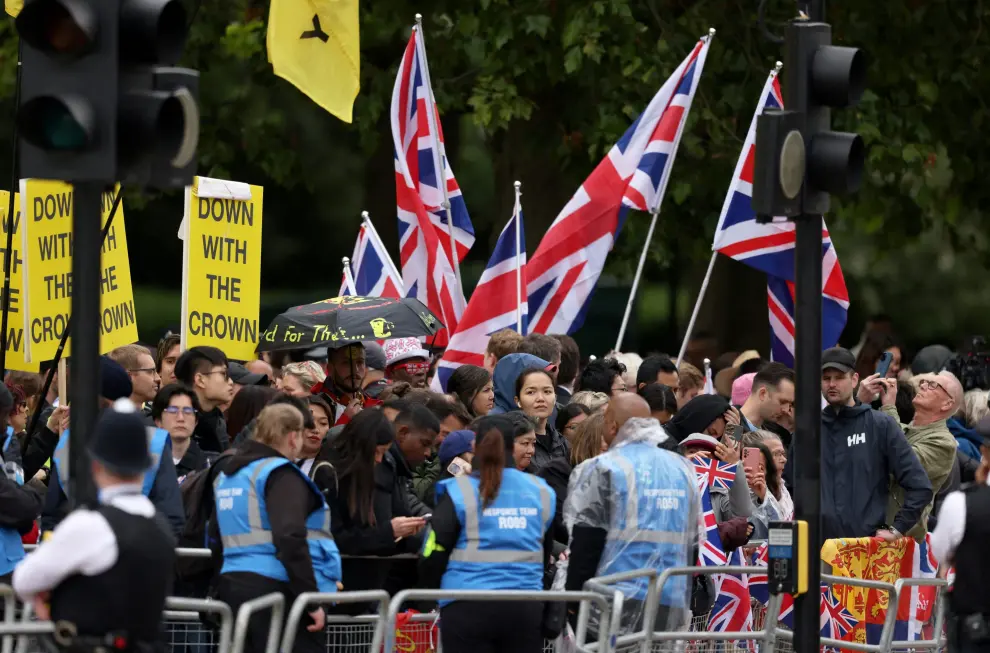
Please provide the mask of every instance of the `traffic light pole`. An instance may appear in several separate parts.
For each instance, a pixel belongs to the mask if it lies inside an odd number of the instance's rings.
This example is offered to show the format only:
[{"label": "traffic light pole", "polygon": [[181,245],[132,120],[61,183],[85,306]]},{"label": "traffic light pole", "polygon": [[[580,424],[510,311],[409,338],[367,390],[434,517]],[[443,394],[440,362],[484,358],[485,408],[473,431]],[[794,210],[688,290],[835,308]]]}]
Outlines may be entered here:
[{"label": "traffic light pole", "polygon": [[103,184],[99,182],[76,182],[74,188],[73,259],[72,263],[73,283],[71,314],[72,365],[70,369],[70,392],[72,409],[70,413],[70,497],[75,505],[91,504],[96,498],[88,456],[88,444],[92,435],[99,410],[100,366],[99,356],[100,320],[100,271],[102,242],[101,207]]},{"label": "traffic light pole", "polygon": [[821,387],[822,241],[822,215],[800,215],[795,220],[796,235],[795,258],[796,303],[795,310],[795,377],[796,426],[794,454],[795,472],[795,518],[808,523],[808,591],[795,598],[794,651],[819,651],[820,623],[821,532],[820,495],[821,473],[820,461],[821,443]]}]

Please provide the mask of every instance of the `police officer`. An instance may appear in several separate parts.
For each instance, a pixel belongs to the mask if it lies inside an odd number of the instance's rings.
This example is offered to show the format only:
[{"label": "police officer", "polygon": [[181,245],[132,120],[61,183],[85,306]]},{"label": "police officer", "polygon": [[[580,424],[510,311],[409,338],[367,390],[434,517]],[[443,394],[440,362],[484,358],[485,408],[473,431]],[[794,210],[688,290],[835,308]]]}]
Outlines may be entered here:
[{"label": "police officer", "polygon": [[[620,393],[610,401],[605,414],[605,436],[609,451],[587,462],[575,472],[564,508],[564,522],[573,529],[566,585],[566,590],[581,590],[585,582],[592,577],[648,568],[661,572],[666,568],[687,566],[699,539],[698,520],[699,500],[694,472],[680,455],[658,448],[667,436],[644,399],[631,393]],[[685,575],[670,579],[663,587],[654,624],[655,630],[672,630],[687,623],[691,590]],[[624,633],[639,629],[643,623],[648,580],[644,578],[618,585],[626,597],[621,626]]]},{"label": "police officer", "polygon": [[[301,455],[304,436],[304,418],[299,409],[289,403],[268,405],[258,416],[256,431],[227,458],[223,459],[214,486],[216,518],[211,524],[211,545],[223,559],[218,585],[217,598],[230,604],[235,613],[244,602],[272,592],[281,592],[289,605],[303,592],[336,592],[341,575],[340,555],[330,532],[330,512],[319,489],[294,463]],[[294,650],[325,653],[322,631],[325,624],[325,613],[319,606],[309,611],[308,623],[301,623]],[[264,651],[268,634],[268,618],[258,614],[249,624],[245,651]]]},{"label": "police officer", "polygon": [[956,574],[953,590],[949,595],[949,616],[947,628],[951,651],[966,653],[990,653],[990,563],[986,551],[990,538],[990,488],[987,483],[990,472],[990,441],[984,440],[981,450],[981,459],[975,482],[962,490],[948,493],[939,511],[936,528],[931,534],[932,551],[943,570],[954,564]]},{"label": "police officer", "polygon": [[[477,424],[477,440],[471,474],[439,481],[436,489],[437,503],[421,554],[420,565],[420,584],[454,590],[542,590],[544,567],[553,546],[551,526],[556,504],[555,492],[541,478],[517,470],[514,452],[523,446],[519,440],[533,440],[534,424],[518,427],[505,415],[483,417]],[[542,650],[543,605],[532,602],[441,601],[442,647],[446,653],[472,653],[476,651],[515,651],[521,653],[537,653]]]},{"label": "police officer", "polygon": [[98,491],[99,508],[81,508],[68,515],[43,544],[14,570],[13,587],[23,600],[32,600],[39,617],[55,621],[55,641],[63,650],[92,651],[98,649],[137,652],[153,651],[162,646],[162,612],[171,589],[175,561],[174,542],[170,529],[141,490],[143,476],[151,464],[143,419],[129,400],[123,398],[102,414],[97,423],[90,450],[92,461],[92,476]]},{"label": "police officer", "polygon": [[[157,511],[167,519],[175,536],[181,533],[185,520],[175,467],[171,453],[171,442],[166,430],[148,426],[144,435],[148,442],[152,463],[147,469],[142,479],[141,492],[152,501]],[[69,465],[69,429],[61,433],[53,457],[55,472],[50,479],[42,515],[42,530],[49,533],[68,511]],[[122,398],[129,398],[133,387],[125,369],[104,355],[100,360],[101,400],[105,406]]]}]

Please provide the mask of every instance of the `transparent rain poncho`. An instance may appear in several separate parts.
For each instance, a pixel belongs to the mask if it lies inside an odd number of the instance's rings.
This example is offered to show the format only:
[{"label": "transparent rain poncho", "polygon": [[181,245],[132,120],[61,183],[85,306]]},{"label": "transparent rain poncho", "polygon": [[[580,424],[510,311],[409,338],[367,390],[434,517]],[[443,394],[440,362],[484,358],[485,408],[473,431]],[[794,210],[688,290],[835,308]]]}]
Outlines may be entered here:
[{"label": "transparent rain poncho", "polygon": [[[656,419],[631,418],[622,427],[608,452],[582,463],[572,473],[564,509],[565,524],[571,533],[576,525],[606,530],[607,538],[596,573],[597,577],[645,568],[654,569],[658,575],[665,569],[693,565],[699,540],[700,499],[694,470],[683,457],[657,447],[668,436]],[[654,631],[685,628],[690,620],[691,576],[672,576],[661,589]],[[620,634],[635,632],[643,628],[648,580],[644,577],[614,585],[625,596]],[[596,618],[593,610],[592,623],[597,629]]]}]

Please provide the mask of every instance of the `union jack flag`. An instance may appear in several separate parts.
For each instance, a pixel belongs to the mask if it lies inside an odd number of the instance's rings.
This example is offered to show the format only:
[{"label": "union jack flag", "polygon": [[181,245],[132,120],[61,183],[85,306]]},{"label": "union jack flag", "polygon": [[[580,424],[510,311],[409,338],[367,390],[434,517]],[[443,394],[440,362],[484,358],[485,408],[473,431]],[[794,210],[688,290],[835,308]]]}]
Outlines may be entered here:
[{"label": "union jack flag", "polygon": [[[369,219],[365,215],[365,220],[359,230],[353,254],[350,260],[351,274],[357,296],[397,298],[404,296],[404,289],[400,275]],[[342,281],[340,296],[350,295],[346,281]]]},{"label": "union jack flag", "polygon": [[734,483],[737,471],[737,463],[727,463],[714,458],[707,458],[698,456],[691,459],[699,482],[699,487],[711,487],[728,491]]},{"label": "union jack flag", "polygon": [[[739,576],[732,574],[719,574],[718,593],[710,615],[707,629],[711,632],[752,632],[753,621],[749,588],[748,582],[745,576]],[[746,565],[741,548],[737,548],[729,555],[729,564],[734,565]],[[742,642],[736,643],[749,651],[749,644]]]},{"label": "union jack flag", "polygon": [[821,590],[820,623],[822,637],[841,639],[854,630],[859,622],[834,594],[828,586],[823,583]]},{"label": "union jack flag", "polygon": [[705,533],[705,539],[700,543],[699,552],[699,566],[725,566],[727,559],[717,527],[717,521],[713,510],[709,488],[707,486],[701,489],[701,517]]},{"label": "union jack flag", "polygon": [[528,309],[525,284],[526,249],[520,200],[517,196],[514,214],[501,233],[487,266],[476,287],[461,319],[438,366],[434,381],[440,384],[440,392],[445,392],[448,379],[455,369],[464,364],[482,366],[490,334],[505,328],[517,329],[520,312],[524,334]]},{"label": "union jack flag", "polygon": [[582,324],[591,298],[607,257],[631,207],[642,211],[655,210],[663,196],[680,139],[703,68],[712,36],[701,39],[689,55],[678,67],[646,108],[572,197],[545,234],[527,267],[527,282],[529,301],[530,331],[536,333],[574,333]]},{"label": "union jack flag", "polygon": [[[425,51],[420,33],[414,29],[402,59],[392,96],[391,119],[396,171],[397,214],[399,222],[400,258],[406,295],[421,300],[448,328],[438,334],[435,345],[446,346],[448,335],[454,331],[465,304],[462,290],[457,281],[446,226],[446,212],[443,208],[443,192],[438,184],[437,161],[442,166],[451,205],[459,256],[463,256],[474,240],[473,232],[461,194],[443,152],[443,142],[431,89],[426,82],[428,78]],[[434,112],[437,120],[429,120],[428,107]]]},{"label": "union jack flag", "polygon": [[[771,348],[774,360],[793,366],[794,336],[794,275],[795,225],[780,217],[769,224],[758,224],[751,205],[757,119],[765,109],[784,108],[776,70],[767,79],[725,199],[713,243],[714,250],[764,272],[768,275],[768,304],[771,327]],[[822,226],[823,324],[822,348],[834,347],[845,325],[849,302],[849,296],[835,250],[823,220]]]}]

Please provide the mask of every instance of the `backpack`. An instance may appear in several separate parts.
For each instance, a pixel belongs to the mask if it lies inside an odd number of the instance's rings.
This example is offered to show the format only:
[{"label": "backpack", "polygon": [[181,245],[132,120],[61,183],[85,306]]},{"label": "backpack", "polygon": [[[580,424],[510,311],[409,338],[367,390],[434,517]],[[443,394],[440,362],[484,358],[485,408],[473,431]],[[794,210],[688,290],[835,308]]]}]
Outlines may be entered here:
[{"label": "backpack", "polygon": [[[210,523],[215,510],[213,486],[216,476],[222,469],[222,461],[230,457],[232,453],[223,453],[208,468],[187,474],[180,487],[181,498],[186,518],[184,527],[179,536],[177,546],[181,548],[209,548],[208,536]],[[182,556],[177,559],[176,568],[179,579],[191,582],[213,572],[213,564],[211,558],[189,557]]]}]

